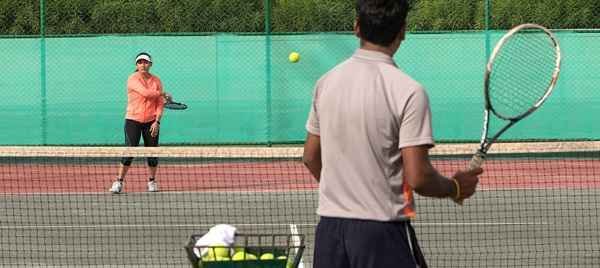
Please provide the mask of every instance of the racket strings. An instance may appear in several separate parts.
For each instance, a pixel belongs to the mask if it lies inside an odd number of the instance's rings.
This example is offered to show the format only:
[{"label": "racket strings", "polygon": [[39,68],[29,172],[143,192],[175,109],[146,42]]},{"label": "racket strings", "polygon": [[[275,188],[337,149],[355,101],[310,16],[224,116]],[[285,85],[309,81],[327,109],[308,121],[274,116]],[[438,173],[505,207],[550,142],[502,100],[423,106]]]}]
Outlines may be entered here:
[{"label": "racket strings", "polygon": [[544,80],[548,77],[548,70],[542,63],[547,62],[546,66],[551,66],[551,61],[542,59],[544,53],[539,53],[538,46],[531,42],[523,42],[515,43],[519,40],[514,40],[510,45],[511,49],[503,51],[502,56],[499,61],[495,63],[495,69],[492,85],[498,85],[494,89],[494,99],[500,101],[495,104],[496,108],[502,107],[506,107],[502,113],[505,114],[515,116],[527,110],[544,95],[548,85],[548,80]]},{"label": "racket strings", "polygon": [[166,103],[164,107],[168,109],[179,110],[183,110],[187,108],[187,105],[184,105],[186,104],[170,101]]},{"label": "racket strings", "polygon": [[549,36],[542,32],[518,32],[504,44],[498,52],[492,64],[492,71],[489,78],[488,91],[490,101],[495,113],[507,118],[515,118],[529,111],[546,93],[551,88],[549,87],[556,64],[556,59],[557,55],[555,49],[554,44]]}]

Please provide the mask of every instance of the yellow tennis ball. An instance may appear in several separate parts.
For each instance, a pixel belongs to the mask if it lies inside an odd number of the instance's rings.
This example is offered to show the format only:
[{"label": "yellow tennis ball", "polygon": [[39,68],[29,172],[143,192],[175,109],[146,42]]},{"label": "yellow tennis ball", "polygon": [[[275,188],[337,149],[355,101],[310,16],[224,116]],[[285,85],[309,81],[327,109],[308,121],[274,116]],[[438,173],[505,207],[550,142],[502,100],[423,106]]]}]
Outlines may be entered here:
[{"label": "yellow tennis ball", "polygon": [[288,58],[290,62],[295,63],[299,61],[300,59],[300,54],[296,52],[291,52],[293,53],[290,53]]},{"label": "yellow tennis ball", "polygon": [[274,254],[270,253],[266,253],[262,254],[259,258],[261,260],[273,260],[275,258]]},{"label": "yellow tennis ball", "polygon": [[207,262],[211,262],[216,260],[216,258],[212,255],[207,255],[203,257],[202,256],[202,261]]},{"label": "yellow tennis ball", "polygon": [[206,257],[210,258],[211,259],[216,259],[219,257],[228,257],[230,256],[229,251],[230,253],[230,249],[224,245],[214,244],[216,245],[211,245],[208,249],[207,247],[208,253],[207,251]]},{"label": "yellow tennis ball", "polygon": [[243,251],[239,251],[237,252],[233,255],[231,259],[234,261],[240,261],[244,260],[245,256],[245,252]]},{"label": "yellow tennis ball", "polygon": [[229,252],[230,252],[229,248],[225,247],[216,247],[218,248],[214,248],[216,258],[217,257],[228,257],[230,256]]}]

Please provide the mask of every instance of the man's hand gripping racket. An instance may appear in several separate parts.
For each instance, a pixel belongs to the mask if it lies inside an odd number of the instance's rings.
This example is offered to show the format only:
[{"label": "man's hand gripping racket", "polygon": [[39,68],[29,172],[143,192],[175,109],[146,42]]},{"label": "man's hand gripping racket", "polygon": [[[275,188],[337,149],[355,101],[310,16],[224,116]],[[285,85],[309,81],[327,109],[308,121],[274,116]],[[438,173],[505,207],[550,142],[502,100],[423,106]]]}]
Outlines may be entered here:
[{"label": "man's hand gripping racket", "polygon": [[[523,24],[513,28],[504,35],[496,45],[486,66],[484,81],[484,90],[485,104],[484,117],[480,147],[471,159],[467,172],[480,169],[492,144],[508,129],[518,122],[538,109],[550,95],[556,84],[560,72],[561,54],[559,44],[553,33],[540,25],[532,24]],[[489,123],[490,113],[501,120],[508,122],[493,135],[489,135]],[[455,178],[458,188],[463,187],[459,171]],[[454,199],[460,205],[465,198],[459,197]]]}]

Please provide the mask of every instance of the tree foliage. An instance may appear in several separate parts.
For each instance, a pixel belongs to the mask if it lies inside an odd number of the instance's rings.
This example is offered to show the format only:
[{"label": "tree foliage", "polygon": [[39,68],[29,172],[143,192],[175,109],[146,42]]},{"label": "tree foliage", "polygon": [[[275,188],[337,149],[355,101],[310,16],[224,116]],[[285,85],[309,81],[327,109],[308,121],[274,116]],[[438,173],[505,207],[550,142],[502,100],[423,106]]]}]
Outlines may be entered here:
[{"label": "tree foliage", "polygon": [[[265,30],[265,15],[264,0],[45,0],[45,26],[46,34],[92,34],[115,33],[163,33],[194,32],[254,32],[259,33]],[[506,29],[518,24],[528,22],[538,23],[554,29],[600,28],[600,0],[489,0],[491,4],[490,28],[495,29]],[[271,28],[273,32],[310,32],[351,31],[355,15],[354,0],[271,0]],[[477,30],[485,29],[485,0],[409,0],[413,9],[409,15],[409,30],[414,31],[432,31]],[[40,0],[0,0],[0,35],[36,35],[40,33]]]}]

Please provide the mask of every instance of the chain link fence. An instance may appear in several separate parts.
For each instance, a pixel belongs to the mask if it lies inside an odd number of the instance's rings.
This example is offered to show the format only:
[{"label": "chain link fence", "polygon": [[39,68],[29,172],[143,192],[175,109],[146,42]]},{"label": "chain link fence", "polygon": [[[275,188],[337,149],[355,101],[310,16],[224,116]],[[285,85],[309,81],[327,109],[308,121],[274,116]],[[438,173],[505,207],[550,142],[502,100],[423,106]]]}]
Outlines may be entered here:
[{"label": "chain link fence", "polygon": [[[65,1],[61,0],[11,1],[0,1],[0,47],[5,53],[1,65],[0,90],[5,97],[0,100],[0,124],[8,127],[0,133],[0,143],[6,145],[118,145],[123,143],[123,121],[126,103],[125,81],[134,69],[133,56],[142,51],[151,52],[155,62],[152,71],[162,79],[166,90],[191,107],[185,111],[166,111],[161,138],[161,144],[264,144],[301,142],[305,135],[304,124],[310,104],[314,82],[325,72],[351,55],[359,45],[351,30],[355,14],[353,1],[332,0],[178,1]],[[395,57],[398,65],[426,86],[432,102],[436,138],[441,141],[475,141],[479,135],[482,105],[483,68],[490,49],[507,28],[522,22],[538,22],[556,30],[565,56],[558,87],[548,103],[521,128],[512,129],[505,137],[512,140],[559,139],[563,140],[598,139],[600,132],[590,115],[598,113],[600,76],[593,71],[600,68],[598,40],[600,33],[592,28],[598,27],[600,4],[590,1],[557,1],[550,11],[544,11],[546,1],[528,1],[520,4],[509,1],[422,1],[413,1],[409,21],[410,34]],[[288,62],[288,54],[295,51],[302,56],[298,63]],[[566,12],[559,14],[552,13],[554,7]],[[578,29],[556,29],[574,25]]]}]

